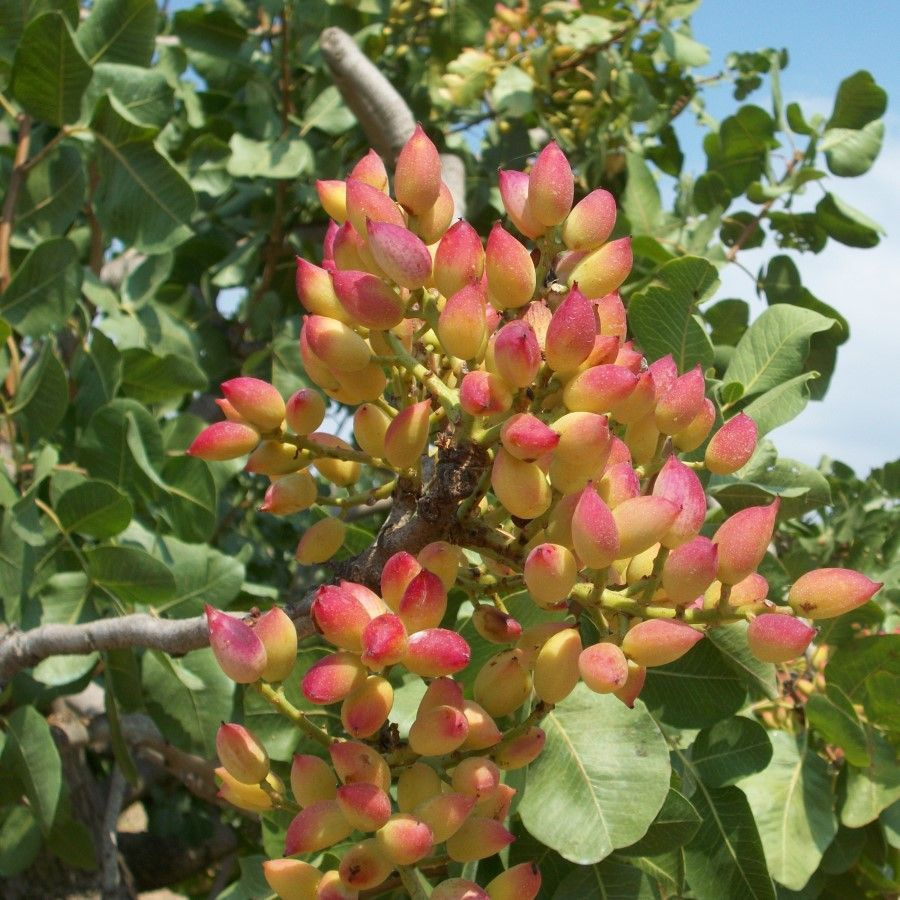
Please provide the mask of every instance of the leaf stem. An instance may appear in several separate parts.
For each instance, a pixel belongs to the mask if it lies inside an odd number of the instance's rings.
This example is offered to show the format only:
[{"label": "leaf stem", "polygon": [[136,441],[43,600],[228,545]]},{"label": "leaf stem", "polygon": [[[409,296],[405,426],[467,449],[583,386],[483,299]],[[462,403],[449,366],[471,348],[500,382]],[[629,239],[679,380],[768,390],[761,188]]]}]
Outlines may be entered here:
[{"label": "leaf stem", "polygon": [[443,383],[434,373],[430,371],[409,353],[398,338],[390,332],[383,332],[395,356],[395,361],[415,378],[422,383],[439,402],[446,412],[449,420],[454,423],[460,422],[461,412],[459,405],[458,393]]}]

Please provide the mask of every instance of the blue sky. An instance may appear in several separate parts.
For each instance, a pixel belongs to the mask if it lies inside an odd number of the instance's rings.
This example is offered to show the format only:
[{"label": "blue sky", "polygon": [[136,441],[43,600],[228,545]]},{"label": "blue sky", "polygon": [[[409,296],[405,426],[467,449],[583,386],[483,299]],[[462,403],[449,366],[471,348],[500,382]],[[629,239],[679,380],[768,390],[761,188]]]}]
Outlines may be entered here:
[{"label": "blue sky", "polygon": [[[900,354],[897,347],[900,322],[900,56],[896,47],[900,36],[900,3],[894,1],[798,0],[756,0],[739,4],[726,0],[706,0],[693,18],[695,39],[713,48],[709,72],[718,71],[728,51],[788,47],[791,61],[781,77],[785,103],[795,99],[806,109],[828,114],[839,80],[860,69],[868,69],[889,95],[886,140],[879,160],[868,174],[856,179],[830,179],[830,188],[841,198],[877,221],[888,231],[878,248],[862,251],[830,242],[821,255],[795,255],[806,287],[842,312],[851,324],[851,339],[839,351],[837,368],[825,401],[811,403],[799,418],[771,435],[782,454],[814,465],[825,452],[863,473],[900,455]],[[720,296],[739,296],[751,302],[754,313],[762,312],[764,301],[756,299],[750,279],[737,269],[723,272]],[[709,99],[712,114],[722,116],[734,107],[728,88],[722,86]],[[754,272],[770,250],[750,251],[741,257]],[[689,167],[702,166],[699,144],[685,148]],[[769,107],[768,95],[762,88],[746,101]]]}]

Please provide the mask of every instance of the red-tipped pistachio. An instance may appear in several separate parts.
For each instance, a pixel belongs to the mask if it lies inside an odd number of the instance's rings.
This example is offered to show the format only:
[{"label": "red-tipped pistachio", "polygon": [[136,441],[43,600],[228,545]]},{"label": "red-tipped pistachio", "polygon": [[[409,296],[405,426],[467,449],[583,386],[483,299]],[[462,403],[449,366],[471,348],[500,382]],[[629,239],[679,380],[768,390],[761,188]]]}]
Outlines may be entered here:
[{"label": "red-tipped pistachio", "polygon": [[335,774],[325,761],[318,757],[305,754],[297,754],[293,756],[290,778],[291,790],[295,800],[301,808],[305,808],[317,802],[324,800],[333,800],[336,796],[336,783]]},{"label": "red-tipped pistachio", "polygon": [[722,523],[712,539],[718,548],[718,579],[726,584],[735,584],[757,569],[764,557],[772,537],[780,502],[778,498],[768,506],[749,507],[735,513]]},{"label": "red-tipped pistachio", "polygon": [[626,634],[622,644],[623,652],[632,660],[642,666],[651,667],[665,665],[678,659],[686,653],[703,637],[703,633],[682,622],[666,619],[650,619],[641,622],[631,628]]},{"label": "red-tipped pistachio", "polygon": [[269,759],[265,748],[252,733],[242,726],[234,723],[223,723],[219,728],[216,735],[216,747],[220,762],[232,777],[243,784],[259,784],[269,773]]},{"label": "red-tipped pistachio", "polygon": [[239,619],[218,610],[207,604],[205,608],[209,633],[210,646],[220,667],[227,676],[237,683],[253,683],[261,677],[267,661],[265,646],[255,630]]},{"label": "red-tipped pistachio", "polygon": [[794,584],[790,590],[788,599],[795,612],[814,620],[833,618],[855,609],[869,601],[882,586],[882,583],[873,581],[861,573],[850,569],[834,568],[822,568],[804,574]]},{"label": "red-tipped pistachio", "polygon": [[546,226],[554,226],[560,224],[571,213],[574,196],[574,178],[570,164],[554,140],[541,150],[530,172],[527,201],[527,211],[536,221]]},{"label": "red-tipped pistachio", "polygon": [[296,662],[298,642],[296,627],[288,615],[280,608],[274,607],[255,620],[254,629],[257,636],[262,642],[266,651],[267,661],[261,675],[264,680],[270,682],[284,681],[290,674]]},{"label": "red-tipped pistachio", "polygon": [[816,633],[815,629],[804,622],[790,615],[768,613],[756,617],[749,624],[747,635],[748,643],[752,653],[761,661],[776,663],[785,662],[803,654]]},{"label": "red-tipped pistachio", "polygon": [[626,684],[628,676],[628,662],[622,650],[618,645],[608,642],[600,642],[585,648],[579,656],[578,667],[582,679],[588,688],[597,693],[613,693],[622,689]]},{"label": "red-tipped pistachio", "polygon": [[257,430],[247,424],[227,420],[212,424],[203,429],[190,445],[186,452],[190,455],[209,461],[221,461],[239,458],[252,452],[260,442],[260,436]]}]

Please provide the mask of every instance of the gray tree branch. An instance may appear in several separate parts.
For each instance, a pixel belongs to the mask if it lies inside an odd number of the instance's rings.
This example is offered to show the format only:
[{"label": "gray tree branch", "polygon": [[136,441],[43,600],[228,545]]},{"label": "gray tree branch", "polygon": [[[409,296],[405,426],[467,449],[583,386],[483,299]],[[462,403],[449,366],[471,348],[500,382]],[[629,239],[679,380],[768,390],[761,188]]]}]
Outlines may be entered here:
[{"label": "gray tree branch", "polygon": [[[25,631],[10,629],[0,633],[0,689],[20,670],[34,666],[50,656],[65,654],[86,654],[96,651],[140,647],[155,649],[177,656],[208,645],[208,630],[205,616],[176,620],[161,619],[146,613],[140,613],[75,625],[48,624]],[[294,621],[301,639],[314,632],[308,615],[309,601],[305,599],[286,610]]]},{"label": "gray tree branch", "polygon": [[[371,144],[389,166],[393,165],[400,150],[414,131],[415,119],[406,101],[379,69],[362,51],[350,34],[337,27],[329,27],[320,34],[320,47],[333,79],[347,105],[351,109]],[[457,217],[465,217],[465,171],[461,158],[451,154],[442,154],[443,178],[453,197]]]}]

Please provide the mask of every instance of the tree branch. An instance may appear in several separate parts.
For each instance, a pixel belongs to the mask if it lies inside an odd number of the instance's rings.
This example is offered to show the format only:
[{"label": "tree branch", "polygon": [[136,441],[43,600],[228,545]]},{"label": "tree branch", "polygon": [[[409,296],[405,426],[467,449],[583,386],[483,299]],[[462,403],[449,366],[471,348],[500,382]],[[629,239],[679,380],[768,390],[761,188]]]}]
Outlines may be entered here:
[{"label": "tree branch", "polygon": [[[65,654],[87,654],[95,651],[139,647],[161,650],[171,655],[181,655],[208,645],[208,630],[205,616],[176,620],[160,619],[145,612],[76,625],[47,624],[24,632],[11,629],[0,635],[0,689],[20,670],[34,666],[50,656]],[[296,606],[285,609],[295,622],[299,637],[306,637],[314,631],[308,615],[309,601],[305,599]]]},{"label": "tree branch", "polygon": [[0,218],[0,291],[5,291],[11,279],[10,262],[10,244],[17,201],[26,173],[26,165],[30,149],[31,131],[31,117],[25,114],[18,116],[19,131],[12,171]]},{"label": "tree branch", "polygon": [[[351,36],[339,27],[331,26],[320,34],[320,47],[333,79],[347,105],[357,118],[368,140],[389,166],[393,165],[400,150],[415,130],[415,118],[406,101],[377,67],[362,51]],[[465,170],[461,158],[451,154],[442,154],[442,176],[454,200],[455,215],[460,218],[465,217]]]}]

